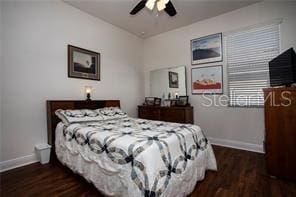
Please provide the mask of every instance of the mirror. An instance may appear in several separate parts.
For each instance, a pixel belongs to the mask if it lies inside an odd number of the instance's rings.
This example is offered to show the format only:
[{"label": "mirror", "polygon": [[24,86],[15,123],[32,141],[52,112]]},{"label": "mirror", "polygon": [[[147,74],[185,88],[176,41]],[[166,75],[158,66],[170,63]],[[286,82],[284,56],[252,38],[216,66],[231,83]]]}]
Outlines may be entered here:
[{"label": "mirror", "polygon": [[150,71],[150,94],[152,97],[156,97],[160,98],[167,99],[169,94],[171,95],[171,99],[177,98],[175,97],[178,96],[187,96],[186,83],[186,66],[177,66],[179,67],[174,67],[155,70]]}]

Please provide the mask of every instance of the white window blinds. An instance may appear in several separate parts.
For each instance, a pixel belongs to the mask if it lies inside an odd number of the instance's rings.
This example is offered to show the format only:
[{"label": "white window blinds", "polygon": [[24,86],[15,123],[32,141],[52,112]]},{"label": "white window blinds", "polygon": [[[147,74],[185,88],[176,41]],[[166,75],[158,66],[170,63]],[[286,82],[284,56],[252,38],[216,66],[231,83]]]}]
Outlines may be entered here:
[{"label": "white window blinds", "polygon": [[234,33],[228,34],[226,37],[226,53],[227,61],[228,83],[228,90],[230,102],[230,106],[262,106],[264,103],[263,93],[262,89],[268,87],[269,87],[269,67],[268,62],[279,54],[279,24],[270,24]]}]

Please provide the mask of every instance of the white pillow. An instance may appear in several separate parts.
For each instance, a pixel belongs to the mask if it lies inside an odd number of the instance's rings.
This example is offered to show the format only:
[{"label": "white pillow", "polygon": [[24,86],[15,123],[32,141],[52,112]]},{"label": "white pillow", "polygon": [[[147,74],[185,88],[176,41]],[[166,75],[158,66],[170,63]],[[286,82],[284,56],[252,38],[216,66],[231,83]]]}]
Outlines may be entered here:
[{"label": "white pillow", "polygon": [[120,108],[116,107],[104,107],[106,108],[101,108],[96,110],[103,118],[104,120],[108,120],[115,119],[124,118],[128,117],[126,113],[121,110]]},{"label": "white pillow", "polygon": [[65,110],[59,109],[55,111],[55,113],[62,121],[65,125],[68,125],[74,123],[92,122],[97,121],[102,121],[103,119],[103,117],[95,110],[84,109],[80,110]]}]

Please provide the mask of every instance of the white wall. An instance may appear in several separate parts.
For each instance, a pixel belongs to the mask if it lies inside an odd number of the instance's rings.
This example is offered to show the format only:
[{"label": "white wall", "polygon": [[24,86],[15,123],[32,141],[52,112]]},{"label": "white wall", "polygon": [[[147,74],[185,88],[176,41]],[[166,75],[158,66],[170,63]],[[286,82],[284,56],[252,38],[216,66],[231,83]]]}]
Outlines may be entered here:
[{"label": "white wall", "polygon": [[[29,2],[23,2],[0,3],[3,8],[3,23],[0,27],[3,31],[3,61],[4,67],[2,72],[4,86],[1,92],[3,105],[1,111],[3,131],[1,138],[1,161],[5,161],[20,157],[34,155],[34,144],[47,141],[46,115],[45,101],[53,99],[84,99],[83,89],[85,85],[90,85],[94,88],[93,99],[120,99],[123,110],[127,111],[132,116],[136,116],[137,104],[141,103],[144,97],[142,64],[143,60],[143,40],[135,36],[96,18],[80,11],[62,2]],[[67,43],[91,50],[101,52],[101,82],[69,78],[67,76]],[[33,157],[24,157],[25,160]]]},{"label": "white wall", "polygon": [[[248,108],[214,107],[204,107],[200,104],[204,99],[198,95],[191,95],[191,71],[190,40],[196,38],[211,34],[222,32],[226,32],[234,30],[279,18],[283,18],[283,22],[281,26],[281,42],[282,50],[292,47],[296,47],[296,3],[267,3],[266,2],[256,4],[212,18],[181,28],[149,38],[144,41],[144,55],[145,77],[145,95],[149,96],[149,74],[150,70],[161,68],[165,65],[187,65],[188,89],[191,103],[194,107],[194,123],[200,125],[208,137],[212,138],[214,143],[250,149],[257,151],[262,151],[262,143],[264,136],[264,116],[262,108]],[[223,62],[224,66],[224,90],[226,89],[227,83],[227,75],[225,62]],[[218,65],[223,63],[211,64]]]}]

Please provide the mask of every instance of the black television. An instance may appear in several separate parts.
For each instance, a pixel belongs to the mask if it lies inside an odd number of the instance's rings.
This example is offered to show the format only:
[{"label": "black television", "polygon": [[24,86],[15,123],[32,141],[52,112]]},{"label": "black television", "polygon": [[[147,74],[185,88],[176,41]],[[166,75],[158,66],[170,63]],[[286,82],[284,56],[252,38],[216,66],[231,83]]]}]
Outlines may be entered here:
[{"label": "black television", "polygon": [[295,52],[293,48],[290,48],[269,62],[269,68],[270,82],[270,86],[274,87],[275,86],[290,86],[291,84],[296,83],[296,56]]}]

